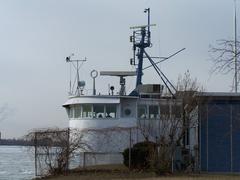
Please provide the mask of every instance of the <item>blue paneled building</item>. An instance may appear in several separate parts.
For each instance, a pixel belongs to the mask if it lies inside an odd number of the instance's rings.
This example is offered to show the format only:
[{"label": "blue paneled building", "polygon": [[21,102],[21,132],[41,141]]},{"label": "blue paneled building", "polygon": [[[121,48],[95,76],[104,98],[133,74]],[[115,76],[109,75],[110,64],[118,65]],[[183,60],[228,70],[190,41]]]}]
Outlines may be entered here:
[{"label": "blue paneled building", "polygon": [[211,172],[240,173],[240,93],[202,93],[199,95],[198,114],[199,125],[198,132],[198,145],[199,149],[198,158],[198,167],[201,172]]}]

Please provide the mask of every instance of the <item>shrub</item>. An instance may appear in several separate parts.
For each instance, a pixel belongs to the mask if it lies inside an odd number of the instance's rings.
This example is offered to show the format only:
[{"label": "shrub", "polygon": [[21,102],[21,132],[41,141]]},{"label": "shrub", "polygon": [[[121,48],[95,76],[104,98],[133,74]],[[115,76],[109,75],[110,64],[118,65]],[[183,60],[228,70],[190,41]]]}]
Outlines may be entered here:
[{"label": "shrub", "polygon": [[[149,169],[151,166],[152,168],[152,162],[154,158],[153,158],[156,153],[156,143],[148,141],[144,141],[144,142],[135,143],[131,149],[131,168],[136,169]],[[123,155],[124,161],[124,165],[128,167],[129,165],[129,148],[128,148],[124,150]]]}]

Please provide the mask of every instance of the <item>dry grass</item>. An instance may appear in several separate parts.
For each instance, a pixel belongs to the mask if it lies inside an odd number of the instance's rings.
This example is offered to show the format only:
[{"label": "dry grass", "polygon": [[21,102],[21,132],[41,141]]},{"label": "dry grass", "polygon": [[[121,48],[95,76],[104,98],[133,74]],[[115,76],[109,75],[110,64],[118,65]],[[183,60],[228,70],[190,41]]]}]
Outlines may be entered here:
[{"label": "dry grass", "polygon": [[240,178],[240,176],[228,175],[208,175],[190,176],[187,175],[183,176],[176,176],[158,177],[146,177],[146,175],[140,176],[142,175],[132,175],[126,176],[122,175],[104,174],[97,174],[81,175],[71,174],[73,175],[66,176],[62,176],[51,178],[49,179],[54,180],[111,180],[109,179],[116,180],[123,180],[121,179],[130,180],[134,180],[138,179],[145,180],[239,180]]},{"label": "dry grass", "polygon": [[143,180],[238,180],[240,179],[240,175],[220,175],[200,174],[202,175],[196,174],[187,175],[185,174],[172,175],[164,176],[158,176],[153,172],[145,172],[133,171],[129,172],[127,168],[121,165],[112,165],[108,166],[96,166],[90,167],[86,169],[77,169],[73,171],[67,176],[63,176],[63,175],[55,177],[50,177],[46,179],[55,180],[123,180],[121,179],[130,180],[138,179]]}]

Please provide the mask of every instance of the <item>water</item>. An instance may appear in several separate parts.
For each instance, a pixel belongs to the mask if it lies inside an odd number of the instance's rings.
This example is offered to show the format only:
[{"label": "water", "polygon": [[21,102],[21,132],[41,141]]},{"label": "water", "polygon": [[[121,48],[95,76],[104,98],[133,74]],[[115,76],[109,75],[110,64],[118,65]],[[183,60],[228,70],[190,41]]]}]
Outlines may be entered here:
[{"label": "water", "polygon": [[[35,172],[34,153],[30,152],[28,147],[18,146],[0,146],[0,180],[30,180],[35,177]],[[122,155],[120,154],[103,154],[99,153],[95,154],[90,153],[85,155],[86,158],[85,165],[89,165],[104,164],[111,161],[111,163],[115,162],[120,163],[122,162]],[[70,168],[75,168],[80,166],[83,165],[83,158],[82,160],[83,155],[84,154],[80,153],[79,154],[70,160]]]},{"label": "water", "polygon": [[34,155],[29,152],[27,147],[17,146],[0,146],[0,180],[29,180],[33,178],[34,178],[35,171],[34,166]]},{"label": "water", "polygon": [[[34,153],[32,152],[35,148],[31,148],[31,152],[29,148],[30,147],[18,146],[0,146],[0,180],[30,180],[35,177],[35,166]],[[82,159],[79,153],[75,158],[71,159],[70,164],[70,168],[75,168],[82,164]]]}]

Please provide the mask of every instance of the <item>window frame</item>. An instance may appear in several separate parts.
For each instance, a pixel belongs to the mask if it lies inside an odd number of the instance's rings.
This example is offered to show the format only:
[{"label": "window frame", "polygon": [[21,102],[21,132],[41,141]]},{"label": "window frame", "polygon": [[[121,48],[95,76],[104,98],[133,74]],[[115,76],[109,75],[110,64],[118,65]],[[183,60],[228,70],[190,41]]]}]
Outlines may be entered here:
[{"label": "window frame", "polygon": [[[68,115],[69,119],[80,119],[78,120],[85,119],[117,119],[118,117],[118,105],[116,104],[97,104],[99,103],[93,104],[89,104],[85,103],[87,104],[78,104],[70,105],[68,109],[67,110]],[[96,117],[94,114],[94,106],[103,106],[103,112],[101,112],[103,116],[104,117]],[[114,106],[115,112],[114,110],[115,116],[113,117],[107,117],[107,109],[108,105],[109,107]],[[91,110],[92,111],[88,111],[84,112],[84,106],[90,106]],[[79,108],[80,110],[80,116],[77,117],[76,114],[76,108]],[[82,116],[86,113],[87,113],[85,117]],[[88,116],[90,112],[91,116]],[[114,112],[109,112],[112,113]]]}]

